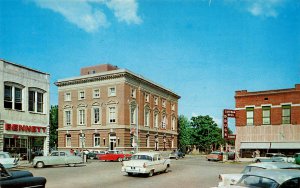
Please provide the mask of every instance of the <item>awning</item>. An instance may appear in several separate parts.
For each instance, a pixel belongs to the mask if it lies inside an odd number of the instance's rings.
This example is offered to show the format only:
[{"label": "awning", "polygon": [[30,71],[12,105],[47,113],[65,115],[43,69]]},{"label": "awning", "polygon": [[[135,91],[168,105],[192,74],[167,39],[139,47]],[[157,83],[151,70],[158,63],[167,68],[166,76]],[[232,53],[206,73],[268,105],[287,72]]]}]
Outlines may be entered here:
[{"label": "awning", "polygon": [[300,142],[241,142],[240,150],[241,149],[300,149]]}]

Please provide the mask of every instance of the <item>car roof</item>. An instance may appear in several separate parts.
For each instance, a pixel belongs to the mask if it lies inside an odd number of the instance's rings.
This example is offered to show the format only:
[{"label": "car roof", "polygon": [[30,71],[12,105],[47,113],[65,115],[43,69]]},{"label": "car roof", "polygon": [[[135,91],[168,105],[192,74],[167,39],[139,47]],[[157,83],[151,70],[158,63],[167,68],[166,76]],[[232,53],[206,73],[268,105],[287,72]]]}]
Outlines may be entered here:
[{"label": "car roof", "polygon": [[267,169],[269,170],[258,171],[254,171],[246,173],[244,176],[249,176],[249,175],[253,176],[257,176],[269,178],[274,180],[280,184],[281,184],[286,181],[290,179],[299,178],[300,178],[300,172],[297,170],[278,169],[277,169]]},{"label": "car roof", "polygon": [[293,163],[281,162],[263,162],[259,163],[254,163],[247,166],[256,167],[258,167],[268,169],[283,169],[296,168],[300,169],[300,165],[298,165]]},{"label": "car roof", "polygon": [[159,152],[140,152],[133,154],[136,155],[146,155],[153,156],[157,154],[162,154]]}]

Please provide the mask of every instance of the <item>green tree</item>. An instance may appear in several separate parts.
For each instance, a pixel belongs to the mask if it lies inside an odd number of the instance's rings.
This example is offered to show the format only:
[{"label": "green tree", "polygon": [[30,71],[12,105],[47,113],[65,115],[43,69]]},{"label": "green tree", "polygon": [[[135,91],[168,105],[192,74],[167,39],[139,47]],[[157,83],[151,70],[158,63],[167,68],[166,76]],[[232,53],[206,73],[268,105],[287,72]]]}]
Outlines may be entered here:
[{"label": "green tree", "polygon": [[191,143],[191,134],[190,123],[188,119],[188,118],[183,115],[180,115],[178,119],[178,133],[179,131],[178,140],[178,144],[179,148],[183,149],[185,152],[187,148]]},{"label": "green tree", "polygon": [[58,106],[56,105],[52,106],[51,105],[50,112],[50,133],[49,131],[50,136],[49,141],[50,141],[49,145],[50,143],[50,148],[56,147],[58,139],[57,131],[58,127]]}]

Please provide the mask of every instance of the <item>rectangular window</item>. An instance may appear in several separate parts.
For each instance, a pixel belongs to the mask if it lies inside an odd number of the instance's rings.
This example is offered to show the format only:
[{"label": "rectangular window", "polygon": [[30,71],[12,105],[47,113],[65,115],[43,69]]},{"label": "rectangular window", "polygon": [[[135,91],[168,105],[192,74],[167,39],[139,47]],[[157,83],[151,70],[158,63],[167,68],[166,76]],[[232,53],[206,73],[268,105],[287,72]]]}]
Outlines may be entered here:
[{"label": "rectangular window", "polygon": [[95,134],[94,137],[94,147],[100,147],[100,134]]},{"label": "rectangular window", "polygon": [[166,127],[166,123],[167,119],[166,121],[166,115],[163,115],[162,120],[162,127],[161,125],[162,129],[165,129]]},{"label": "rectangular window", "polygon": [[36,100],[35,93],[34,91],[29,91],[29,95],[28,106],[28,111],[34,112],[35,110],[35,104]]},{"label": "rectangular window", "polygon": [[78,98],[80,99],[78,100],[82,100],[85,99],[85,92],[84,91],[80,91],[79,94]]},{"label": "rectangular window", "polygon": [[110,87],[108,92],[109,94],[109,96],[116,96],[116,88],[114,87]]},{"label": "rectangular window", "polygon": [[135,107],[131,107],[131,124],[135,124],[136,122],[136,108]]},{"label": "rectangular window", "polygon": [[282,124],[291,124],[291,105],[283,105],[282,108]]},{"label": "rectangular window", "polygon": [[14,101],[15,99],[14,108],[14,109],[18,110],[22,110],[22,89],[20,88],[16,88],[15,86],[15,96]]},{"label": "rectangular window", "polygon": [[79,117],[78,115],[79,120],[78,118],[78,124],[81,125],[85,125],[85,110],[84,109],[80,109],[79,112]]},{"label": "rectangular window", "polygon": [[71,135],[67,134],[69,135],[66,135],[66,147],[71,147]]},{"label": "rectangular window", "polygon": [[71,124],[71,111],[69,110],[67,111],[65,111],[65,124],[66,126],[70,126]]},{"label": "rectangular window", "polygon": [[93,98],[100,98],[100,89],[94,89],[93,92]]},{"label": "rectangular window", "polygon": [[156,112],[154,115],[154,127],[156,127],[157,129],[158,125],[158,114]]},{"label": "rectangular window", "polygon": [[172,104],[171,109],[173,111],[175,111],[175,104]]},{"label": "rectangular window", "polygon": [[154,97],[154,104],[157,105],[158,105],[158,97]]},{"label": "rectangular window", "polygon": [[246,110],[247,125],[254,125],[254,107],[247,107]]},{"label": "rectangular window", "polygon": [[96,107],[94,108],[93,109],[93,120],[94,118],[93,123],[95,124],[99,124],[100,122],[100,108]]},{"label": "rectangular window", "polygon": [[65,101],[71,101],[71,93],[69,92],[67,93],[65,93]]},{"label": "rectangular window", "polygon": [[263,125],[270,125],[271,123],[270,119],[271,115],[271,107],[269,106],[263,106],[262,109]]},{"label": "rectangular window", "polygon": [[109,107],[109,123],[115,123],[116,121],[116,108],[114,107]]},{"label": "rectangular window", "polygon": [[12,87],[10,86],[5,85],[4,88],[5,92],[4,90],[4,108],[12,109],[13,106],[12,105],[13,102],[12,97]]},{"label": "rectangular window", "polygon": [[150,122],[150,113],[149,109],[146,109],[145,112],[145,126],[149,126]]},{"label": "rectangular window", "polygon": [[41,93],[37,92],[37,112],[38,112],[42,113],[43,111],[43,93]]}]

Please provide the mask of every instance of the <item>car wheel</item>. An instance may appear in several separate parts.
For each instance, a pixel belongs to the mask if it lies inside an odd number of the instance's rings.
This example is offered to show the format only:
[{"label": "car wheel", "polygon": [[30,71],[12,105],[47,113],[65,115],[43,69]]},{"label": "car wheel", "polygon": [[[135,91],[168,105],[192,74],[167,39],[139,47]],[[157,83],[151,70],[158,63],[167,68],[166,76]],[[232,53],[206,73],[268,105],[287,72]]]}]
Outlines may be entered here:
[{"label": "car wheel", "polygon": [[44,167],[44,163],[40,161],[38,163],[37,161],[36,167],[39,168],[43,168]]},{"label": "car wheel", "polygon": [[123,161],[123,158],[118,158],[118,161],[121,162]]},{"label": "car wheel", "polygon": [[166,170],[165,168],[164,173],[168,173],[169,167],[171,166],[167,165]]},{"label": "car wheel", "polygon": [[256,161],[256,163],[260,163],[261,162],[258,158]]},{"label": "car wheel", "polygon": [[75,164],[74,163],[70,163],[69,165],[68,163],[68,166],[73,167],[75,167]]},{"label": "car wheel", "polygon": [[150,177],[152,177],[154,174],[154,170],[151,170],[148,175]]},{"label": "car wheel", "polygon": [[128,171],[128,176],[133,176],[133,173],[129,172]]}]

